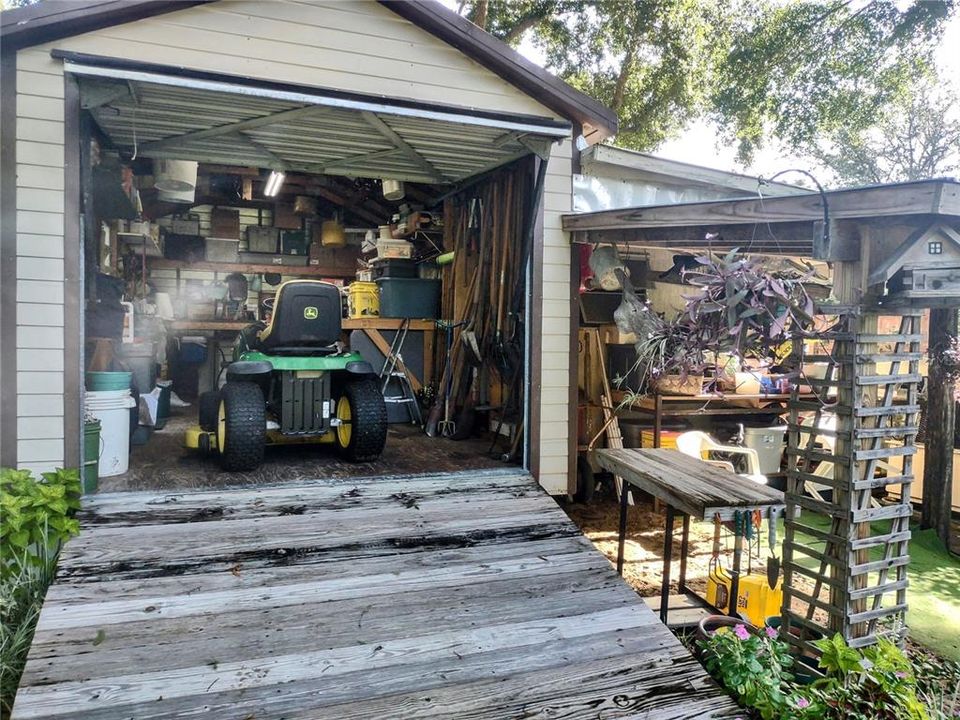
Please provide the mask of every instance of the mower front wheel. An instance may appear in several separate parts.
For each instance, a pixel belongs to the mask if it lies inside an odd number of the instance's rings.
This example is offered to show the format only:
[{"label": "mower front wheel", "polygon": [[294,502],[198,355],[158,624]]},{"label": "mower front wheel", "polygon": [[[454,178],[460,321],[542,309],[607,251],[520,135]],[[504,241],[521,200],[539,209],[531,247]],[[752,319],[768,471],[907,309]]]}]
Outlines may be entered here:
[{"label": "mower front wheel", "polygon": [[228,382],[221,388],[216,431],[221,467],[228,471],[249,471],[257,468],[263,460],[266,435],[265,403],[261,389],[257,384],[249,382]]},{"label": "mower front wheel", "polygon": [[215,432],[217,429],[219,406],[221,401],[220,392],[217,390],[201,393],[198,399],[198,421],[201,429],[207,432]]},{"label": "mower front wheel", "polygon": [[339,423],[335,429],[337,446],[341,456],[352,462],[366,462],[376,460],[381,454],[385,445],[387,432],[387,412],[382,393],[374,380],[350,380],[343,386],[336,403],[335,413]]}]

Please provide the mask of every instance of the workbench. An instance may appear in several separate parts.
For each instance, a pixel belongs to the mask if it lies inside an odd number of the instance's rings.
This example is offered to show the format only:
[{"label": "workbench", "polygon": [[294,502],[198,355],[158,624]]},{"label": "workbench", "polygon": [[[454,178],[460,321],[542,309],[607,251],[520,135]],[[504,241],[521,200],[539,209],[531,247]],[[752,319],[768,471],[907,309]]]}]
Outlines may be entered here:
[{"label": "workbench", "polygon": [[[773,522],[785,509],[784,493],[672,449],[605,449],[594,452],[599,465],[622,479],[628,485],[647,492],[666,506],[666,523],[663,548],[664,558],[660,603],[660,619],[667,624],[674,525],[675,517],[680,514],[683,523],[678,583],[680,594],[693,596],[706,605],[705,600],[691,592],[686,586],[686,567],[689,548],[689,531],[690,519],[728,522],[750,517],[758,509],[769,522]],[[618,537],[617,573],[623,575],[627,512],[627,486],[620,492],[620,508]],[[744,537],[738,532],[735,536],[730,607],[736,609]]]},{"label": "workbench", "polygon": [[[663,395],[655,393],[637,397],[633,402],[628,404],[630,410],[652,415],[654,447],[659,449],[661,442],[663,419],[671,417],[719,416],[773,415],[785,415],[788,411],[786,404],[791,398],[791,394],[751,394],[719,393],[695,395]],[[612,394],[614,403],[622,403],[628,400],[628,392],[615,390]],[[818,396],[804,392],[798,398],[802,400],[816,400]]]}]

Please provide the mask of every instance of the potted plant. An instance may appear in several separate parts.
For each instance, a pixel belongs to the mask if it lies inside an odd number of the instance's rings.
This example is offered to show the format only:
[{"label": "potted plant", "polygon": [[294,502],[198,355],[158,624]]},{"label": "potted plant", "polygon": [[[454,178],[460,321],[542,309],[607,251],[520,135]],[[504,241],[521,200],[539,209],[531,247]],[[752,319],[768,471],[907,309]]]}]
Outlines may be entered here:
[{"label": "potted plant", "polygon": [[712,390],[721,390],[737,370],[735,358],[753,358],[761,362],[782,358],[784,345],[797,331],[813,323],[814,304],[804,285],[813,272],[802,273],[791,266],[772,268],[760,259],[742,255],[735,249],[724,256],[705,255],[696,257],[698,265],[693,269],[684,271],[683,276],[696,290],[687,297],[684,310],[673,320],[663,319],[637,297],[625,276],[620,277],[624,288],[623,302],[614,315],[621,331],[634,333],[641,392],[645,389],[682,394],[700,394],[706,371],[711,373]]}]

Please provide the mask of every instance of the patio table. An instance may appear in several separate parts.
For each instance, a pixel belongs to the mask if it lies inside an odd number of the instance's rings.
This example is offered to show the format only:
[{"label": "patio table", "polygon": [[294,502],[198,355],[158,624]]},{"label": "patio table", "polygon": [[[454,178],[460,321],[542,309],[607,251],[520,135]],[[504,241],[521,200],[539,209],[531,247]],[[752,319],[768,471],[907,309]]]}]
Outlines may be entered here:
[{"label": "patio table", "polygon": [[[663,550],[663,577],[661,589],[660,616],[662,622],[667,624],[674,523],[676,516],[680,515],[683,522],[678,583],[680,594],[694,595],[702,604],[707,602],[686,587],[686,569],[689,546],[689,531],[690,519],[727,522],[735,520],[739,514],[760,511],[771,523],[786,508],[782,491],[758,483],[673,449],[654,448],[650,449],[605,449],[594,452],[599,466],[620,477],[629,485],[645,491],[664,504],[666,508],[666,523]],[[737,532],[735,536],[730,600],[728,604],[731,616],[736,613],[743,542],[743,536]],[[623,571],[627,512],[627,487],[621,492],[618,537],[617,571],[621,576]]]}]

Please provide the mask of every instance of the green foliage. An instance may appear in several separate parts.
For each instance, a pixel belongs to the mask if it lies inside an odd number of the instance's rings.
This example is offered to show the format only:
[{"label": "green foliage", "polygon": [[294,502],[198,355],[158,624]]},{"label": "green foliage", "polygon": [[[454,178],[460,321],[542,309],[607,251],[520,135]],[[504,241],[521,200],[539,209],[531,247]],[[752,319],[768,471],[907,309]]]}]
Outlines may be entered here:
[{"label": "green foliage", "polygon": [[917,82],[882,108],[876,127],[867,128],[840,126],[810,148],[809,154],[834,173],[840,186],[851,186],[908,181],[954,175],[960,168],[960,99],[942,79],[932,76]]},{"label": "green foliage", "polygon": [[793,701],[790,695],[792,676],[788,670],[793,664],[788,645],[776,638],[776,631],[769,629],[761,634],[750,634],[744,625],[737,625],[732,632],[722,631],[699,643],[707,670],[744,706],[755,710],[763,720],[770,720],[787,717]]},{"label": "green foliage", "polygon": [[953,0],[873,0],[857,3],[841,0],[794,1],[762,0],[464,0],[460,7],[468,17],[501,38],[516,45],[529,31],[534,45],[546,55],[548,69],[619,112],[621,127],[616,144],[650,151],[665,139],[677,136],[696,117],[711,117],[724,131],[726,140],[738,143],[741,157],[747,160],[762,143],[774,137],[797,149],[805,149],[816,139],[839,128],[863,129],[875,123],[882,107],[908,86],[918,71],[931,65],[932,52],[953,9]]},{"label": "green foliage", "polygon": [[31,564],[43,567],[49,557],[55,556],[62,543],[79,532],[79,524],[72,516],[79,507],[80,489],[79,472],[75,469],[59,469],[54,472],[43,473],[43,481],[37,481],[28,470],[0,469],[0,514],[4,518],[0,528],[0,577],[16,574],[22,567]]},{"label": "green foliage", "polygon": [[930,715],[917,693],[917,685],[910,662],[904,653],[891,641],[883,639],[877,644],[861,650],[850,648],[839,634],[833,637],[820,640],[814,643],[822,653],[819,666],[827,675],[804,690],[803,695],[809,703],[797,716],[803,720],[928,720]]},{"label": "green foliage", "polygon": [[72,516],[79,507],[80,485],[79,471],[59,469],[54,472],[44,473],[41,481],[36,480],[28,470],[0,469],[0,613],[0,717],[9,716],[46,591],[54,576],[57,556],[62,543],[79,532],[79,525]]}]

